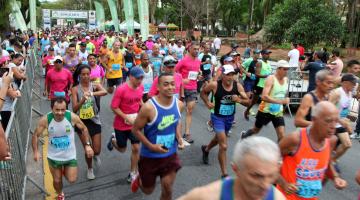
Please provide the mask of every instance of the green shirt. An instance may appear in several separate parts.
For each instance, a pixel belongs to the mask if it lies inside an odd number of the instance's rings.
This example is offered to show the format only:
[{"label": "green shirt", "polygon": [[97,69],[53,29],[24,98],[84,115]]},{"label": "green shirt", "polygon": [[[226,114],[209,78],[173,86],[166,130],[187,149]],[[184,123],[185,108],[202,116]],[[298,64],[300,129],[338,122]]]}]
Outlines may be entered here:
[{"label": "green shirt", "polygon": [[[262,63],[260,74],[261,75],[270,75],[272,71],[272,68],[269,62],[262,61],[261,63]],[[259,87],[264,88],[265,83],[265,79],[267,78],[259,78],[259,81],[257,85]]]}]

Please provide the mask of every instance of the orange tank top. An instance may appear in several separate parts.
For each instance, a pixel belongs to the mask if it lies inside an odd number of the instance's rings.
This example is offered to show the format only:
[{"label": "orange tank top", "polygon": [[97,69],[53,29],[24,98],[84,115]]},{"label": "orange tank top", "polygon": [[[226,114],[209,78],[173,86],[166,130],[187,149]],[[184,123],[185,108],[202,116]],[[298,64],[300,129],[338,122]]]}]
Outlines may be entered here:
[{"label": "orange tank top", "polygon": [[289,183],[295,183],[298,188],[297,194],[293,194],[289,195],[285,193],[283,189],[278,185],[278,189],[285,195],[287,200],[316,200],[319,196],[322,189],[322,181],[324,177],[326,171],[328,167],[330,156],[330,144],[329,139],[325,139],[325,144],[321,150],[315,150],[311,145],[308,136],[308,129],[303,127],[300,131],[300,143],[298,148],[296,152],[292,155],[288,155],[284,156],[282,165],[281,170],[281,174],[285,180]]}]

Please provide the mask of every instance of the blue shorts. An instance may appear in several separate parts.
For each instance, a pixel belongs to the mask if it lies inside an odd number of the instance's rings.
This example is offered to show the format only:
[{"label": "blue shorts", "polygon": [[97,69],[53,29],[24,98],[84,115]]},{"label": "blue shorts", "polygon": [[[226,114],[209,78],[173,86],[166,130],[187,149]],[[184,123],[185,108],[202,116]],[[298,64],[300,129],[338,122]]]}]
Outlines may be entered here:
[{"label": "blue shorts", "polygon": [[211,120],[213,124],[213,128],[215,133],[217,134],[222,133],[228,133],[232,126],[232,124],[234,120],[234,115],[226,116],[220,116],[213,114],[211,114]]},{"label": "blue shorts", "polygon": [[251,81],[253,80],[244,80],[244,88],[245,92],[251,92],[253,89],[255,84],[255,80]]}]

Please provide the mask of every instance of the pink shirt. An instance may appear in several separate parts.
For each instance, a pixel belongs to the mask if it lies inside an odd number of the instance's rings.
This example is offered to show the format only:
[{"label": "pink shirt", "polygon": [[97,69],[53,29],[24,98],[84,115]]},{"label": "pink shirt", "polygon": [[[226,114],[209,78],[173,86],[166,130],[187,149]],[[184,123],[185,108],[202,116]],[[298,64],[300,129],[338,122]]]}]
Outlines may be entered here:
[{"label": "pink shirt", "polygon": [[340,77],[341,74],[343,69],[343,61],[339,58],[336,59],[336,60],[332,62],[334,64],[331,64],[331,63],[327,65],[331,70],[334,76],[336,77]]},{"label": "pink shirt", "polygon": [[[182,78],[181,74],[177,73],[174,74],[175,86],[175,94],[179,95],[180,94],[180,90],[182,83]],[[159,93],[157,87],[158,81],[158,77],[156,77],[153,82],[153,83],[149,92],[149,96],[152,97],[158,94]]]},{"label": "pink shirt", "polygon": [[44,57],[42,64],[44,67],[45,65],[47,70],[48,70],[53,67],[54,67],[54,60],[53,60],[55,56],[47,55],[48,56]]},{"label": "pink shirt", "polygon": [[189,79],[190,81],[189,83],[185,84],[184,85],[184,89],[191,90],[196,90],[197,88],[197,77],[200,70],[200,66],[201,62],[198,58],[193,59],[188,55],[186,55],[182,60],[178,62],[175,68],[175,71],[181,74],[183,79]]},{"label": "pink shirt", "polygon": [[46,85],[49,85],[50,87],[50,97],[52,100],[55,96],[54,93],[58,93],[65,92],[65,96],[67,101],[69,101],[68,90],[71,88],[69,88],[73,81],[71,72],[69,70],[65,69],[64,68],[59,71],[56,71],[54,67],[53,69],[51,69],[47,72],[46,81]]},{"label": "pink shirt", "polygon": [[[119,87],[118,87],[112,99],[111,106],[111,108],[118,108],[125,114],[131,114],[138,113],[140,106],[142,98],[144,88],[143,85],[135,89],[130,88],[126,82]],[[132,125],[126,124],[124,120],[124,119],[117,115],[115,115],[113,126],[116,130],[130,130],[132,127]]]},{"label": "pink shirt", "polygon": [[90,79],[91,78],[104,78],[105,75],[104,70],[101,66],[97,65],[95,66],[97,67],[93,68],[91,67]]}]

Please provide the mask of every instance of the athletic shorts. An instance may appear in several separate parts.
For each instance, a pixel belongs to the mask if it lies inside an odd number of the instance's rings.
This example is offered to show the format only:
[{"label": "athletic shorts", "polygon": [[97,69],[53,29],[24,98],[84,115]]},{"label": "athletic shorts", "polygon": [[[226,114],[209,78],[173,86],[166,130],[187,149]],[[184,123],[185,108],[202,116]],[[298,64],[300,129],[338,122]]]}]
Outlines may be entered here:
[{"label": "athletic shorts", "polygon": [[151,158],[140,156],[139,162],[138,164],[138,168],[141,181],[143,187],[147,188],[152,187],[156,184],[156,179],[159,175],[161,178],[165,176],[171,172],[176,172],[181,168],[181,164],[178,156],[176,152],[168,157],[162,158]]},{"label": "athletic shorts", "polygon": [[189,90],[185,89],[184,91],[185,99],[184,98],[185,102],[189,102],[197,100],[197,94],[198,94],[196,89],[194,90]]},{"label": "athletic shorts", "polygon": [[254,94],[255,94],[259,96],[261,96],[263,89],[263,88],[258,86],[254,86],[253,90]]},{"label": "athletic shorts", "polygon": [[121,84],[122,78],[111,78],[107,79],[107,85],[108,87],[112,87],[117,86]]},{"label": "athletic shorts", "polygon": [[340,127],[336,127],[335,135],[336,133],[336,135],[342,133],[347,133],[348,132],[347,129],[341,126]]},{"label": "athletic shorts", "polygon": [[243,86],[244,84],[244,88],[245,92],[252,92],[255,85],[255,80],[245,80]]},{"label": "athletic shorts", "polygon": [[133,144],[139,144],[140,142],[131,131],[132,130],[118,130],[114,129],[115,132],[116,142],[119,148],[126,148],[127,144],[127,140],[129,139],[132,145]]},{"label": "athletic shorts", "polygon": [[258,128],[262,128],[262,126],[266,125],[271,121],[274,127],[276,128],[280,126],[285,126],[285,124],[283,116],[281,116],[277,117],[269,113],[265,113],[258,111],[256,117],[255,126]]},{"label": "athletic shorts", "polygon": [[217,134],[222,133],[228,133],[232,126],[232,122],[234,121],[234,115],[226,116],[218,116],[212,113],[211,116],[211,121],[213,125],[214,132]]},{"label": "athletic shorts", "polygon": [[[100,134],[102,130],[101,129],[101,125],[95,123],[90,119],[82,119],[80,120],[84,123],[88,130],[90,136],[93,136],[97,134]],[[77,133],[79,130],[79,128],[78,130],[76,126]]]},{"label": "athletic shorts", "polygon": [[78,160],[74,159],[67,161],[59,161],[53,160],[49,158],[47,158],[48,162],[50,167],[58,169],[64,167],[77,167],[77,161]]}]

